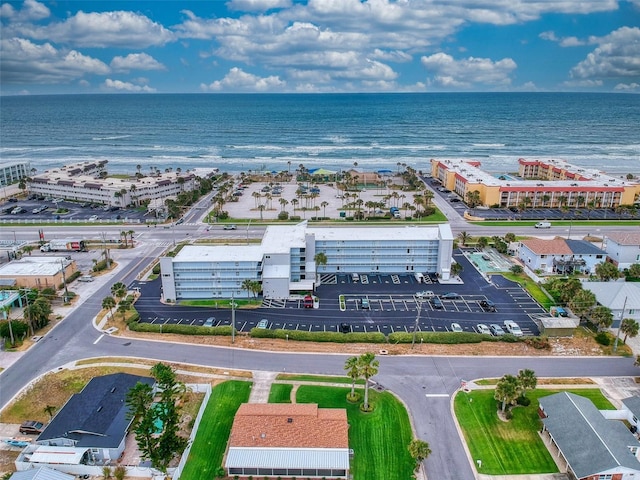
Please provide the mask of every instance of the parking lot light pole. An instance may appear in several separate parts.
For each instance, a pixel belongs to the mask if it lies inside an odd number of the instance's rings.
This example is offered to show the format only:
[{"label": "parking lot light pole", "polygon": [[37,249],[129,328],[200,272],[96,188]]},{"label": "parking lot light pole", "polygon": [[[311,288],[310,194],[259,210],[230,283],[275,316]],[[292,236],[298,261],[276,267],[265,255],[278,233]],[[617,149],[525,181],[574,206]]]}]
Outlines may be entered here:
[{"label": "parking lot light pole", "polygon": [[235,305],[234,296],[232,293],[231,302],[232,313],[231,320],[231,325],[232,329],[231,333],[232,339],[232,344],[236,343],[235,342]]},{"label": "parking lot light pole", "polygon": [[421,311],[422,304],[422,300],[420,300],[417,304],[417,314],[415,322],[412,340],[412,344],[411,348],[413,349],[415,344],[416,337],[419,324],[419,320]]},{"label": "parking lot light pole", "polygon": [[617,352],[618,342],[619,344],[620,330],[621,324],[624,318],[624,313],[626,306],[627,301],[627,297],[625,295],[625,297],[621,313],[620,314],[620,322],[618,326],[617,332],[613,347],[613,352],[614,354]]}]

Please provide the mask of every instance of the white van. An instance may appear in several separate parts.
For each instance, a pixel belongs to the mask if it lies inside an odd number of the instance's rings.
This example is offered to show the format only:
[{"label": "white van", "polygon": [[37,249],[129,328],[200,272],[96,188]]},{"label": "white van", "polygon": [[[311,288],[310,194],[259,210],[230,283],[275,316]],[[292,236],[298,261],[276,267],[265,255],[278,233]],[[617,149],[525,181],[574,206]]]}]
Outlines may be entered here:
[{"label": "white van", "polygon": [[535,224],[535,228],[551,228],[551,223],[549,222],[539,222]]},{"label": "white van", "polygon": [[424,276],[422,273],[418,272],[417,272],[413,274],[415,278],[418,283],[424,283]]},{"label": "white van", "polygon": [[352,282],[358,282],[359,280],[359,274],[357,273],[353,273],[351,274]]}]

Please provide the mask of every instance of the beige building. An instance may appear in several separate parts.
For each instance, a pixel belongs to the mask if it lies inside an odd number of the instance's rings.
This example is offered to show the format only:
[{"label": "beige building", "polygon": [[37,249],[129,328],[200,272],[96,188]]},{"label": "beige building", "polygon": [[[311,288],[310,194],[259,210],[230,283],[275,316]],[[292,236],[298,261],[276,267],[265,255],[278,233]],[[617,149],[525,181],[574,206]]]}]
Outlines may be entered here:
[{"label": "beige building", "polygon": [[596,208],[615,208],[621,205],[634,205],[640,195],[640,183],[636,180],[628,180],[614,177],[593,169],[585,169],[560,160],[550,160],[544,161],[519,159],[518,177],[506,174],[496,176],[481,169],[480,161],[464,160],[439,160],[431,159],[431,175],[440,181],[448,189],[455,192],[466,200],[469,192],[477,191],[479,195],[480,205],[488,207],[519,207],[524,205],[528,208],[560,208],[564,206],[571,208],[589,207]]},{"label": "beige building", "polygon": [[13,281],[13,286],[43,289],[44,288],[53,288],[57,289],[63,282],[65,278],[67,278],[77,270],[76,262],[64,256],[48,256],[44,257],[36,256],[28,256],[18,260],[14,260],[7,264],[0,267],[0,279],[7,281]]}]

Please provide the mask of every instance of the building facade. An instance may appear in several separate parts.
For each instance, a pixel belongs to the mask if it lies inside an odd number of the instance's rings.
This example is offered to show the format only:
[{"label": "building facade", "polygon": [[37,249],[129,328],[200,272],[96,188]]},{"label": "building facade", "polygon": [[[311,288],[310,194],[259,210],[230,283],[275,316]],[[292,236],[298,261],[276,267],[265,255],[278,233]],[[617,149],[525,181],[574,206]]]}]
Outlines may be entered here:
[{"label": "building facade", "polygon": [[[443,279],[449,279],[453,245],[453,236],[449,224],[425,227],[369,227],[337,228],[309,227],[306,221],[296,225],[268,227],[260,245],[218,246],[186,246],[174,257],[160,258],[164,299],[168,301],[201,298],[237,298],[251,295],[243,286],[245,280],[260,282],[264,298],[288,298],[291,294],[312,291],[321,274],[391,274],[436,273]],[[327,262],[316,263],[321,253]]]},{"label": "building facade", "polygon": [[0,267],[0,279],[5,280],[11,280],[12,284],[18,287],[35,288],[41,289],[46,288],[52,288],[56,289],[63,283],[65,278],[69,278],[77,269],[76,262],[64,256],[49,256],[45,257],[33,256],[26,256],[18,260],[14,260]]},{"label": "building facade", "polygon": [[90,162],[66,166],[46,171],[39,175],[32,177],[29,188],[32,193],[75,201],[88,202],[121,207],[146,201],[159,201],[163,203],[167,198],[174,198],[183,191],[190,191],[196,188],[196,177],[191,173],[173,172],[157,173],[151,176],[135,176],[124,178],[107,176],[103,174],[106,162]]},{"label": "building facade", "polygon": [[617,265],[619,269],[629,268],[633,264],[640,264],[640,233],[626,232],[620,233],[611,233],[606,236],[604,240],[604,248],[607,253],[610,260]]},{"label": "building facade", "polygon": [[574,273],[588,274],[594,272],[597,264],[602,263],[606,260],[606,253],[589,242],[582,240],[574,240],[558,237],[549,240],[534,238],[525,239],[520,242],[518,250],[518,257],[528,269],[534,272],[538,270],[546,274],[557,274],[564,275]]},{"label": "building facade", "polygon": [[30,163],[17,161],[7,162],[0,162],[0,186],[7,186],[18,182],[22,179],[30,176]]},{"label": "building facade", "polygon": [[480,204],[486,207],[515,208],[616,208],[621,205],[634,205],[640,195],[640,183],[636,180],[628,180],[611,176],[597,170],[587,169],[559,160],[549,160],[545,161],[518,159],[519,166],[518,177],[506,173],[494,175],[482,170],[480,161],[462,160],[439,160],[431,159],[431,175],[438,180],[447,188],[466,200],[469,192],[478,191]]}]

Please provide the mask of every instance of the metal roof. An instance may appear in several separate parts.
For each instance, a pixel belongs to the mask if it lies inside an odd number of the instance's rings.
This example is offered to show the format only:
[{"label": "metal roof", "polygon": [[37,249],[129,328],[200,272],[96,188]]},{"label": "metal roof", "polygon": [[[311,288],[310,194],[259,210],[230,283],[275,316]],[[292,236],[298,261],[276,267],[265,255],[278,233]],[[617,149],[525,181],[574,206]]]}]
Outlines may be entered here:
[{"label": "metal roof", "polygon": [[34,451],[29,460],[32,463],[58,464],[71,465],[76,465],[80,464],[83,457],[88,450],[88,448],[79,448],[55,446],[40,446]]},{"label": "metal roof", "polygon": [[231,447],[228,452],[224,468],[239,468],[244,467],[265,468],[334,469],[349,469],[349,449],[278,448],[250,447]]},{"label": "metal roof", "polygon": [[43,466],[23,471],[15,472],[10,478],[10,480],[71,480],[75,479],[75,476],[61,472]]},{"label": "metal roof", "polygon": [[582,285],[585,290],[589,290],[596,296],[596,300],[602,305],[614,310],[622,310],[623,305],[626,313],[630,315],[630,310],[636,310],[640,309],[640,284],[633,282],[614,281],[616,282],[583,282]]},{"label": "metal roof", "polygon": [[573,471],[579,479],[603,473],[630,472],[640,473],[640,463],[628,448],[632,446],[640,448],[640,442],[626,427],[620,420],[607,420],[589,399],[567,392],[563,392],[540,398],[539,402],[547,418],[541,419]]}]

